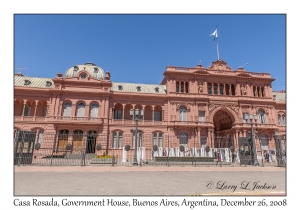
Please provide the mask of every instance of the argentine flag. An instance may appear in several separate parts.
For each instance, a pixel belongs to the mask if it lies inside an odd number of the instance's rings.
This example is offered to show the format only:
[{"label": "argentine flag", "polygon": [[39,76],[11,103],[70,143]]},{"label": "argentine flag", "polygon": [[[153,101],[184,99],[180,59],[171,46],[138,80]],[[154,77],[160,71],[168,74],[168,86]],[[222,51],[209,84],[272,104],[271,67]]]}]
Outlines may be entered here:
[{"label": "argentine flag", "polygon": [[209,36],[214,36],[214,40],[216,40],[218,38],[217,29],[216,27],[216,30]]}]

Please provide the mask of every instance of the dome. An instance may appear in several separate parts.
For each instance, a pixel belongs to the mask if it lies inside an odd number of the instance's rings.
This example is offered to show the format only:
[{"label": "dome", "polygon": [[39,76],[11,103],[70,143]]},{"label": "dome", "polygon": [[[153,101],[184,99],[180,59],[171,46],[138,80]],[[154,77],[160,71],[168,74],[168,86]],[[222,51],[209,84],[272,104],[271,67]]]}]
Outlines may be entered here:
[{"label": "dome", "polygon": [[100,79],[100,80],[104,79],[104,72],[102,68],[97,66],[96,65],[96,64],[88,62],[82,65],[77,65],[73,66],[67,70],[65,74],[65,78],[71,77],[75,77],[79,74],[78,73],[85,70],[86,71],[90,74],[91,78]]}]

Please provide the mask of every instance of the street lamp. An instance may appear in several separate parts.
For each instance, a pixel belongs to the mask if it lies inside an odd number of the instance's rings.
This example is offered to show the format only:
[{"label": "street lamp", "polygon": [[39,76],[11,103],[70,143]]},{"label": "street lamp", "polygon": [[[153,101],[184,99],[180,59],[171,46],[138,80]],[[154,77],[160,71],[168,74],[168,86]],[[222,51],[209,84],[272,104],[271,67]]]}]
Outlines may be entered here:
[{"label": "street lamp", "polygon": [[130,109],[130,115],[136,122],[135,140],[135,151],[133,165],[138,165],[137,158],[137,139],[138,125],[138,121],[142,118],[144,114],[144,110],[134,109]]},{"label": "street lamp", "polygon": [[246,123],[251,125],[251,140],[253,148],[254,160],[254,164],[255,166],[259,165],[258,160],[257,162],[257,158],[256,145],[255,138],[254,134],[255,135],[253,127],[253,125],[257,119],[257,115],[255,114],[246,114],[245,117]]}]

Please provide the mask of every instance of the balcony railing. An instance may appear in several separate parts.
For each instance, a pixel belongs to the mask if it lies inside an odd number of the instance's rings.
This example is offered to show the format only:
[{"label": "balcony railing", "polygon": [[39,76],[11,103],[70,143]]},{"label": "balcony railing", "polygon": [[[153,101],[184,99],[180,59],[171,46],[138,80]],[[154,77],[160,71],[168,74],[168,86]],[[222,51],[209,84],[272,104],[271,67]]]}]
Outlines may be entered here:
[{"label": "balcony railing", "polygon": [[210,124],[209,122],[201,121],[170,121],[171,126],[172,124],[175,125],[210,125]]},{"label": "balcony railing", "polygon": [[60,116],[53,116],[53,120],[60,121],[71,121],[75,122],[73,121],[82,122],[103,122],[103,118],[89,117],[76,117]]},{"label": "balcony railing", "polygon": [[[139,120],[138,124],[141,125],[162,125],[166,122],[163,121],[159,121],[145,120]],[[135,121],[134,120],[126,119],[112,119],[112,124],[130,124],[134,125],[135,123]]]},{"label": "balcony railing", "polygon": [[14,116],[14,121],[45,121],[46,119],[46,117],[36,116]]},{"label": "balcony railing", "polygon": [[[267,127],[272,128],[277,126],[274,124],[268,124],[254,123],[253,126],[256,127]],[[251,126],[251,124],[249,123],[244,123],[241,125],[246,126]]]}]

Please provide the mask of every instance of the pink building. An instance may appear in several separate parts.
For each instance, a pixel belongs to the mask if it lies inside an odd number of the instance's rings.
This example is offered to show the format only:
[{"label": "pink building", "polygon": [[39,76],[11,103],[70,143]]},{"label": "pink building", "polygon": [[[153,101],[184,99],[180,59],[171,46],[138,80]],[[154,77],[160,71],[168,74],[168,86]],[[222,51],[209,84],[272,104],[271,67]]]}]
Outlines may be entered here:
[{"label": "pink building", "polygon": [[[200,65],[193,67],[183,67],[167,66],[161,83],[156,85],[112,82],[113,75],[92,63],[71,66],[64,75],[59,72],[55,78],[48,78],[26,77],[21,74],[15,74],[14,105],[14,122],[15,130],[33,131],[37,133],[35,141],[41,143],[41,147],[52,144],[56,153],[63,151],[69,142],[72,146],[71,152],[76,153],[84,148],[86,153],[109,154],[124,156],[124,145],[130,145],[130,149],[127,153],[133,156],[135,149],[135,123],[130,114],[131,109],[143,110],[144,115],[139,118],[138,125],[137,145],[144,151],[145,159],[149,159],[153,154],[153,145],[157,145],[159,150],[156,156],[171,155],[180,155],[178,149],[182,144],[186,150],[200,156],[200,149],[208,146],[212,148],[233,148],[234,154],[239,147],[238,138],[247,136],[251,128],[249,121],[250,113],[258,119],[253,120],[257,138],[256,145],[258,157],[262,157],[260,151],[276,149],[274,135],[278,134],[285,139],[286,133],[286,91],[272,92],[272,83],[275,79],[268,73],[259,73],[249,72],[241,68],[233,71],[223,60],[216,60],[210,67],[205,68]],[[46,134],[57,134],[56,138],[46,138]],[[97,145],[101,145],[101,152],[96,149]],[[222,140],[218,139],[222,135]]]}]

